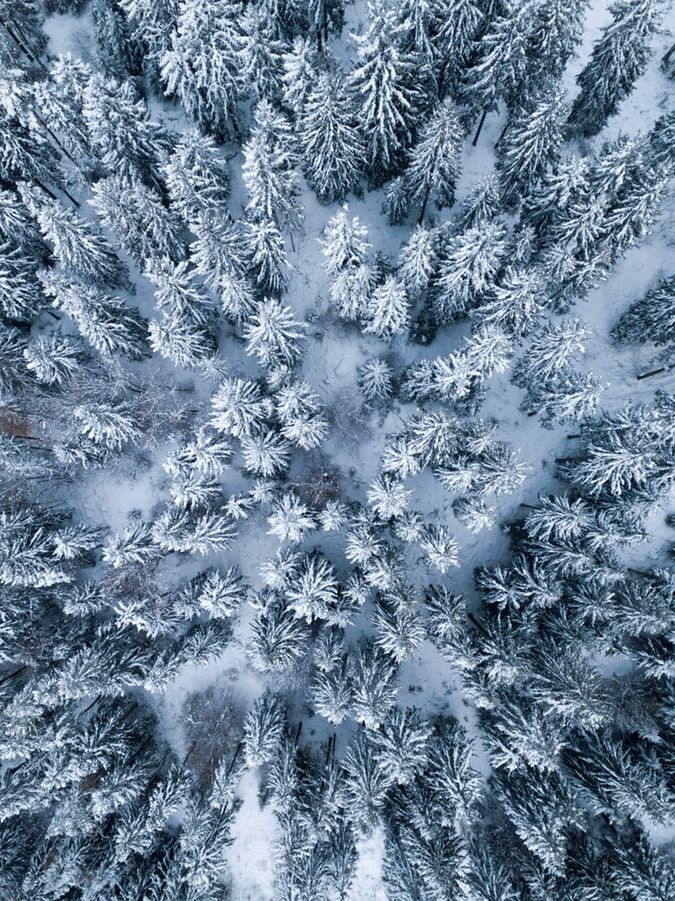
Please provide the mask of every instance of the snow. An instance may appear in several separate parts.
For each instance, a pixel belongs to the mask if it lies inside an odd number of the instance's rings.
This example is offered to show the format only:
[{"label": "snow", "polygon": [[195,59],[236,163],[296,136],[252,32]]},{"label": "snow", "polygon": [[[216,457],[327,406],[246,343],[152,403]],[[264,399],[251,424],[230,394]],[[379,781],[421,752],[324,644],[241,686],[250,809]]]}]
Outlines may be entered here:
[{"label": "snow", "polygon": [[[296,251],[289,250],[289,287],[283,299],[300,319],[310,322],[301,373],[319,395],[335,425],[322,450],[339,470],[346,496],[364,501],[366,489],[377,473],[385,437],[399,430],[413,408],[396,401],[385,416],[376,409],[363,413],[356,381],[357,368],[368,358],[386,355],[398,373],[414,359],[447,354],[462,342],[465,324],[441,329],[431,344],[422,348],[399,337],[387,344],[335,319],[317,242],[337,205],[321,206],[305,187],[302,197],[305,213],[305,235],[295,237]],[[607,387],[601,405],[615,408],[650,398],[656,386],[673,389],[674,374],[638,382],[635,376],[655,363],[653,348],[637,345],[618,348],[609,341],[608,330],[623,310],[661,274],[675,270],[675,251],[669,231],[673,213],[672,200],[644,245],[630,250],[608,279],[571,312],[591,325],[593,337],[580,367],[598,374]],[[574,441],[565,436],[576,429],[561,425],[549,430],[518,409],[524,394],[510,383],[508,374],[492,379],[481,417],[498,419],[500,436],[519,450],[530,471],[519,493],[497,499],[498,523],[503,527],[518,511],[520,503],[531,503],[538,494],[561,490],[553,472],[553,458],[573,453]],[[120,464],[112,470],[85,472],[69,498],[82,516],[121,531],[138,512],[142,520],[151,520],[166,479],[160,467],[168,449],[165,445],[141,466]],[[263,901],[274,897],[273,845],[278,828],[271,808],[258,806],[258,774],[252,770],[243,776],[237,791],[243,803],[236,816],[227,858],[231,871],[233,901]],[[222,657],[206,666],[185,669],[156,703],[166,734],[180,754],[186,751],[179,726],[181,709],[186,696],[223,679],[248,707],[264,688],[265,680],[252,670],[244,649],[252,611],[247,607],[241,612],[234,643]],[[461,567],[444,580],[450,588],[473,597],[473,567],[505,558],[509,537],[499,527],[472,535],[457,522],[450,509],[452,497],[427,471],[407,482],[413,493],[412,507],[449,526],[460,542]],[[417,655],[401,667],[399,701],[428,710],[453,712],[475,738],[475,710],[461,697],[459,674],[443,661],[428,642]],[[673,38],[667,29],[656,35],[651,65],[598,140],[647,129],[667,106],[668,85],[657,64]],[[249,585],[259,586],[258,566],[273,555],[279,543],[267,533],[266,515],[259,512],[240,524],[240,534],[233,551],[198,563],[238,563]],[[382,213],[383,190],[349,198],[349,213],[366,225],[372,249],[394,260],[413,223],[391,228]],[[504,116],[489,115],[476,148],[467,137],[457,195],[460,202],[469,188],[494,166],[494,143],[504,125]],[[350,896],[354,901],[385,901],[381,878],[383,836],[378,832],[359,842],[359,863]],[[90,14],[83,17],[51,15],[46,22],[50,54],[71,52],[87,59],[93,55]],[[564,79],[569,96],[574,95],[574,76],[582,67],[599,32],[609,19],[606,3],[595,1],[590,11],[578,57],[570,65]],[[256,375],[256,362],[245,356],[240,342],[223,334],[220,350],[230,374]],[[654,511],[647,525],[653,540],[632,552],[638,560],[656,563],[667,531],[661,511]],[[244,197],[240,154],[231,163],[233,175],[232,214],[240,216]],[[153,115],[180,125],[180,117],[172,106],[153,100]],[[150,285],[142,278],[135,302],[147,312],[153,308]],[[361,3],[348,8],[348,32],[363,18]],[[202,400],[214,386],[196,381],[195,397]],[[329,546],[338,539],[312,535],[310,543]],[[488,763],[478,742],[476,766],[485,771]],[[234,491],[235,474],[226,472],[224,483]],[[444,219],[450,214],[429,209],[428,218]],[[317,738],[324,736],[325,725],[314,730]]]}]

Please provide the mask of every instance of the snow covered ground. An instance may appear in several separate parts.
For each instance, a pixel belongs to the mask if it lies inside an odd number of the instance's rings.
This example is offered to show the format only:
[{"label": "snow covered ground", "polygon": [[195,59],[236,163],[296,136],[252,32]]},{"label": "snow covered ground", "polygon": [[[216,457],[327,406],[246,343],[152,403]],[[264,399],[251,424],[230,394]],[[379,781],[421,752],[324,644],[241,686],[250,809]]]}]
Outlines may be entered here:
[{"label": "snow covered ground", "polygon": [[[457,347],[468,330],[464,324],[441,329],[430,345],[423,347],[398,338],[385,349],[380,341],[338,321],[331,309],[327,278],[320,264],[319,239],[336,206],[320,206],[309,189],[302,196],[306,216],[304,236],[295,238],[295,252],[289,249],[290,277],[285,302],[309,325],[302,373],[340,424],[351,408],[352,435],[336,425],[322,448],[338,471],[345,495],[364,502],[366,489],[376,474],[386,435],[395,432],[412,408],[396,402],[386,416],[376,409],[364,412],[356,380],[357,369],[366,358],[385,352],[398,372],[414,359],[442,355]],[[575,445],[568,426],[543,429],[539,418],[518,411],[524,393],[510,383],[508,374],[493,378],[481,416],[499,421],[500,436],[517,448],[530,469],[520,491],[498,500],[498,527],[472,535],[456,521],[450,508],[452,497],[426,472],[408,481],[415,492],[413,506],[440,523],[448,523],[459,540],[461,566],[445,579],[450,588],[473,597],[473,567],[504,559],[509,542],[504,527],[524,503],[531,503],[539,494],[562,490],[553,473],[555,457],[568,455]],[[624,309],[660,275],[675,271],[672,198],[644,244],[629,251],[607,280],[573,311],[592,328],[592,340],[580,366],[597,374],[606,385],[602,406],[614,407],[650,398],[656,386],[673,390],[675,373],[637,382],[636,376],[655,364],[653,347],[636,345],[619,348],[609,341],[608,329]],[[152,520],[167,480],[161,465],[170,443],[152,452],[143,466],[122,462],[113,470],[85,471],[68,499],[85,518],[122,530],[133,515]],[[244,803],[236,816],[233,845],[227,851],[233,879],[233,901],[265,901],[273,898],[273,844],[278,826],[270,809],[259,807],[256,772],[247,772],[237,790]],[[235,641],[220,660],[206,667],[183,671],[156,702],[168,737],[180,757],[187,751],[181,725],[184,697],[225,679],[247,708],[263,690],[267,681],[250,667],[244,650],[251,610],[241,611]],[[461,694],[458,676],[427,641],[417,655],[401,667],[400,699],[429,711],[452,711],[474,735],[475,712]],[[672,100],[672,89],[659,67],[659,60],[674,38],[665,27],[655,38],[651,64],[598,140],[647,129]],[[233,550],[199,563],[238,564],[250,586],[259,587],[259,565],[272,557],[278,546],[261,512],[243,522]],[[363,221],[374,249],[394,260],[414,223],[392,228],[382,213],[382,190],[349,199],[349,212]],[[476,149],[467,138],[457,199],[494,166],[493,146],[503,126],[503,116],[489,115]],[[385,897],[381,879],[382,837],[377,831],[359,846],[360,857],[351,897],[355,901],[379,901]],[[91,53],[88,16],[52,15],[47,22],[51,54],[68,52],[85,57]],[[568,93],[574,94],[574,79],[609,16],[605,0],[595,0],[589,12],[582,45],[564,77]],[[664,524],[665,509],[655,512],[648,523],[650,540],[630,552],[642,565],[657,563],[672,532]],[[228,372],[251,376],[257,369],[238,339],[224,336],[220,350]],[[231,162],[233,178],[231,213],[241,215],[243,192],[240,156]],[[153,114],[179,129],[183,120],[175,106],[153,101]],[[312,742],[326,736],[325,724],[315,718],[304,723],[301,741]],[[152,288],[146,280],[139,277],[136,303],[147,312],[152,308]],[[361,4],[349,6],[346,33],[364,18]],[[203,403],[215,384],[198,380],[193,397]],[[241,478],[232,472],[225,489],[235,491]],[[429,211],[438,222],[453,213]],[[488,767],[478,746],[478,766]]]}]

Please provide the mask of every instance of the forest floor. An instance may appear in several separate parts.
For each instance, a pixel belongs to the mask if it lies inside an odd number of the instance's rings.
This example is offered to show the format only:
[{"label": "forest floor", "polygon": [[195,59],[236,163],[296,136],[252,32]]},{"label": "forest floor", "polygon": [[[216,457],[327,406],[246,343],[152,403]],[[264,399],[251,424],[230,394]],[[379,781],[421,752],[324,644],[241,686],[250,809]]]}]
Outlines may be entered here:
[{"label": "forest floor", "polygon": [[[426,347],[400,338],[387,345],[339,321],[333,313],[318,240],[337,205],[320,206],[309,189],[304,190],[305,231],[288,250],[290,268],[285,301],[308,326],[301,374],[317,391],[331,419],[332,430],[320,453],[306,455],[307,471],[294,473],[294,480],[318,480],[322,471],[336,470],[343,497],[365,502],[366,489],[376,474],[386,436],[398,430],[413,408],[395,401],[387,413],[365,409],[356,381],[358,367],[369,357],[385,355],[397,372],[415,359],[446,354],[459,345],[469,330],[465,323],[442,329]],[[525,394],[513,386],[507,374],[493,378],[480,417],[497,421],[500,438],[511,443],[530,468],[518,492],[498,500],[498,527],[472,535],[457,522],[450,508],[451,497],[427,470],[407,483],[414,491],[412,506],[439,523],[448,523],[460,544],[460,566],[445,578],[449,588],[473,598],[473,568],[505,559],[508,547],[507,525],[522,503],[532,503],[538,495],[564,490],[554,473],[554,460],[574,449],[573,427],[542,428],[541,421],[518,410]],[[636,345],[618,348],[609,341],[609,326],[660,275],[675,272],[675,247],[667,240],[675,208],[671,199],[644,244],[627,252],[610,277],[571,312],[590,325],[593,334],[580,366],[597,374],[607,386],[600,405],[613,408],[652,397],[655,387],[675,390],[675,372],[640,381],[635,377],[655,364],[655,349]],[[122,530],[134,516],[152,520],[166,491],[167,479],[161,465],[172,445],[164,445],[135,457],[123,458],[115,469],[85,471],[67,500],[85,518]],[[221,658],[205,667],[185,669],[155,702],[167,736],[181,758],[187,752],[182,723],[186,698],[211,686],[237,698],[244,708],[265,689],[265,680],[248,665],[245,647],[252,609],[246,604],[239,615],[233,644]],[[258,805],[256,773],[247,772],[238,788],[243,804],[237,816],[228,856],[233,878],[233,901],[273,899],[273,844],[277,826],[271,811]],[[401,666],[399,700],[427,710],[453,712],[472,733],[475,713],[461,695],[458,676],[427,641],[416,656]],[[665,29],[654,38],[652,63],[598,140],[647,130],[666,109],[670,86],[658,64],[673,38]],[[250,587],[259,588],[259,566],[275,554],[279,541],[268,535],[265,513],[259,511],[243,522],[233,551],[180,565],[180,575],[190,575],[206,564],[238,565]],[[383,193],[380,189],[349,200],[349,211],[367,227],[372,248],[393,260],[414,226],[414,219],[400,227],[389,226],[381,210]],[[494,144],[503,126],[503,116],[490,115],[475,149],[467,137],[457,200],[495,165]],[[382,837],[377,832],[360,846],[360,859],[351,897],[356,901],[385,899],[381,878]],[[87,59],[91,54],[89,21],[57,14],[47,21],[50,54],[69,52]],[[575,75],[582,68],[601,29],[611,19],[604,0],[594,0],[584,31],[584,40],[564,77],[568,94],[573,97]],[[648,520],[648,540],[630,552],[644,565],[654,565],[673,534],[664,523],[667,510],[660,509]],[[223,334],[220,351],[227,373],[254,377],[260,373],[237,336]],[[195,388],[190,400],[196,400],[208,418],[208,399],[217,383],[197,380],[159,360],[146,363],[170,382]],[[328,736],[326,720],[309,717],[298,700],[294,722],[304,721],[300,741],[315,742]],[[177,131],[187,124],[175,106],[152,100],[152,114]],[[242,215],[241,155],[232,159],[231,215]],[[348,20],[335,55],[349,54],[348,33],[358,30],[364,9],[358,4],[347,7]],[[154,308],[151,283],[138,275],[135,302],[147,316]],[[344,554],[334,533],[319,542],[339,568]],[[237,493],[244,483],[234,464],[224,484],[225,493]],[[338,748],[349,739],[350,726],[338,729]],[[453,211],[431,211],[427,218],[439,220],[453,216]],[[477,767],[487,768],[477,742]],[[419,568],[420,585],[425,581],[424,569]]]}]

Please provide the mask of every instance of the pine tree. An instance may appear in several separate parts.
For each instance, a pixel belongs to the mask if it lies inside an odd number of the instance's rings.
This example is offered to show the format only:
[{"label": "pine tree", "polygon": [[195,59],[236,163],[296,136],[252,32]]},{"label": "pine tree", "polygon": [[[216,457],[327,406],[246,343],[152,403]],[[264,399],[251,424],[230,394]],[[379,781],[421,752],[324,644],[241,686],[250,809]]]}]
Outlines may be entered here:
[{"label": "pine tree", "polygon": [[366,399],[371,402],[390,397],[392,391],[392,373],[390,367],[384,360],[373,358],[365,362],[359,369],[359,386]]},{"label": "pine tree", "polygon": [[49,385],[60,385],[68,381],[81,367],[87,356],[79,339],[57,334],[48,337],[42,336],[37,338],[28,345],[23,351],[23,356],[26,362],[26,367],[35,377],[39,382]]},{"label": "pine tree", "polygon": [[338,201],[357,187],[364,159],[364,147],[357,124],[357,117],[350,98],[345,91],[340,75],[333,70],[319,72],[314,84],[308,92],[299,119],[298,130],[299,142],[303,156],[303,171],[308,182],[322,204]]},{"label": "pine tree", "polygon": [[375,288],[368,303],[365,316],[367,323],[364,328],[364,332],[369,332],[384,340],[389,340],[407,329],[409,318],[409,303],[404,285],[393,275],[386,277],[382,284]]},{"label": "pine tree", "polygon": [[518,0],[512,4],[505,4],[490,21],[487,31],[481,38],[479,52],[464,75],[461,87],[461,98],[474,115],[482,116],[472,143],[476,145],[487,114],[496,110],[500,99],[504,100],[510,109],[522,102],[526,87],[529,33],[532,22],[531,14],[534,3],[529,0]]},{"label": "pine tree", "polygon": [[403,709],[395,708],[382,726],[376,738],[377,754],[380,763],[398,785],[409,783],[424,770],[427,762],[427,746],[431,733],[431,726],[414,706]]},{"label": "pine tree", "polygon": [[410,237],[401,249],[398,262],[398,273],[405,285],[411,297],[416,297],[423,293],[429,285],[435,272],[436,264],[436,248],[433,232],[422,225],[417,225],[413,231]]},{"label": "pine tree", "polygon": [[95,165],[95,155],[83,115],[84,95],[86,86],[92,77],[91,68],[84,62],[68,54],[58,56],[52,64],[49,79],[34,83],[32,90],[35,106],[33,113],[52,133],[56,135],[65,152],[81,166],[89,168]]},{"label": "pine tree", "polygon": [[307,651],[308,637],[308,627],[304,620],[296,618],[285,603],[272,599],[260,608],[252,625],[249,646],[249,650],[254,668],[262,672],[282,672],[290,669],[302,659]]},{"label": "pine tree", "polygon": [[480,303],[477,309],[473,311],[472,317],[479,327],[492,327],[520,338],[529,333],[542,314],[545,297],[544,281],[540,273],[532,267],[528,269],[513,269],[509,267],[498,284],[493,287],[486,302]]},{"label": "pine tree", "polygon": [[307,10],[310,34],[314,34],[318,51],[321,52],[325,50],[328,39],[329,29],[339,35],[342,30],[344,19],[344,0],[308,0],[308,10]]},{"label": "pine tree", "polygon": [[531,852],[538,857],[546,870],[552,873],[562,875],[565,871],[569,830],[574,826],[581,828],[583,823],[581,811],[568,785],[557,774],[546,775],[532,771],[525,773],[501,777],[496,787],[496,792],[519,836]]},{"label": "pine tree", "polygon": [[563,369],[551,380],[531,389],[524,406],[529,410],[541,413],[544,426],[551,427],[552,422],[574,422],[592,414],[596,409],[604,388],[596,376],[591,373],[582,375],[568,369]]},{"label": "pine tree", "polygon": [[227,161],[219,152],[214,140],[209,136],[201,135],[196,129],[185,129],[163,169],[172,207],[186,222],[191,224],[203,217],[208,219],[222,215],[226,211],[229,194],[230,176]]},{"label": "pine tree", "polygon": [[289,492],[283,495],[275,506],[273,512],[268,518],[270,526],[270,534],[276,535],[281,541],[288,540],[294,543],[300,542],[306,532],[314,529],[316,525],[309,509],[293,494]]},{"label": "pine tree", "polygon": [[160,195],[142,184],[129,182],[112,176],[101,180],[94,185],[90,202],[104,225],[113,231],[120,245],[142,267],[152,257],[168,257],[175,260],[183,259],[185,248],[181,237],[182,229],[180,222],[174,218],[162,203]]},{"label": "pine tree", "polygon": [[587,324],[577,319],[569,319],[555,323],[551,322],[541,329],[533,340],[529,348],[514,368],[513,379],[515,384],[532,390],[536,389],[537,385],[548,383],[585,352],[585,343],[590,334]]},{"label": "pine tree", "polygon": [[288,469],[292,446],[276,430],[268,429],[258,434],[242,439],[242,453],[246,470],[265,478],[270,478],[280,475]]},{"label": "pine tree", "polygon": [[675,277],[662,278],[638,300],[633,302],[624,312],[611,329],[612,338],[621,343],[653,343],[660,347],[675,342]]},{"label": "pine tree", "polygon": [[250,264],[251,274],[261,291],[273,294],[281,294],[285,287],[285,281],[283,269],[287,264],[283,239],[277,224],[271,219],[262,219],[246,222],[244,237],[246,250]]},{"label": "pine tree", "polygon": [[296,616],[303,617],[309,622],[318,619],[326,619],[330,606],[336,603],[338,585],[334,568],[325,558],[318,554],[312,554],[306,557],[298,572],[297,579],[294,584],[286,590],[285,595]]},{"label": "pine tree", "polygon": [[562,118],[564,111],[562,94],[554,89],[533,99],[526,108],[514,116],[515,122],[511,125],[504,143],[499,146],[498,170],[502,187],[504,205],[513,209],[522,198],[526,199],[553,162],[562,140]]},{"label": "pine tree", "polygon": [[107,356],[121,355],[130,359],[140,359],[148,354],[147,321],[134,309],[130,307],[120,298],[105,294],[97,289],[52,273],[44,273],[42,279],[45,292],[52,297],[55,307],[62,311],[74,321],[83,337],[101,354]]},{"label": "pine tree", "polygon": [[648,817],[656,822],[665,823],[671,818],[673,800],[665,774],[648,744],[644,747],[632,747],[630,743],[604,731],[596,735],[590,735],[565,752],[565,762],[571,773],[584,789],[590,799],[592,808],[599,814],[605,814],[615,821],[630,817],[637,820]]},{"label": "pine tree", "polygon": [[410,201],[408,187],[405,177],[400,175],[389,183],[385,191],[385,195],[381,210],[387,215],[387,219],[390,225],[400,225],[404,224],[408,215],[410,205]]},{"label": "pine tree", "polygon": [[252,216],[286,225],[294,230],[300,227],[303,216],[299,198],[299,184],[295,169],[297,159],[293,148],[294,140],[289,124],[281,114],[274,111],[267,101],[261,101],[256,108],[255,124],[248,142],[244,144],[242,174],[249,197],[246,209]]},{"label": "pine tree", "polygon": [[241,379],[226,378],[211,399],[213,409],[212,424],[217,430],[228,432],[240,439],[260,431],[272,409],[255,382]]},{"label": "pine tree", "polygon": [[464,135],[460,125],[457,110],[452,100],[446,99],[437,108],[429,122],[421,130],[419,140],[410,153],[410,161],[405,173],[405,181],[410,202],[420,206],[419,223],[423,221],[429,199],[433,197],[438,208],[454,205],[455,184],[459,176],[461,161],[461,153]]},{"label": "pine tree", "polygon": [[477,49],[477,41],[495,4],[484,10],[481,5],[473,0],[444,0],[436,5],[435,26],[437,31],[434,37],[437,75],[437,79],[441,95],[456,88],[465,70],[472,61]]},{"label": "pine tree", "polygon": [[296,444],[304,450],[310,450],[320,444],[326,436],[328,429],[328,424],[321,414],[321,407],[317,396],[311,387],[305,382],[300,382],[282,387],[276,396],[276,403],[277,413],[281,422],[281,434],[290,441]]},{"label": "pine tree", "polygon": [[479,225],[485,225],[493,220],[499,212],[501,207],[501,193],[498,179],[494,174],[490,174],[472,185],[467,196],[461,205],[457,222],[458,231],[464,232]]},{"label": "pine tree", "polygon": [[285,724],[285,715],[279,699],[271,693],[267,693],[256,701],[253,708],[247,716],[244,727],[244,755],[249,767],[258,766],[272,760],[276,753],[282,740]]},{"label": "pine tree", "polygon": [[399,166],[406,149],[411,145],[423,102],[423,95],[416,83],[417,75],[414,54],[401,49],[401,26],[396,24],[394,12],[381,4],[370,4],[368,26],[364,35],[354,37],[357,48],[357,63],[350,75],[350,87],[356,98],[358,120],[367,145],[367,164],[372,177],[379,184]]},{"label": "pine tree", "polygon": [[37,132],[28,128],[3,110],[0,114],[0,176],[7,186],[14,185],[23,180],[29,183],[33,183],[46,194],[56,201],[56,196],[49,184],[63,191],[76,206],[77,202],[64,189],[64,183],[59,167],[59,159],[57,151]]},{"label": "pine tree", "polygon": [[595,45],[589,61],[577,78],[580,92],[573,105],[569,119],[570,127],[585,137],[591,137],[598,133],[610,117],[616,114],[620,103],[632,90],[636,81],[645,69],[650,55],[649,42],[658,25],[661,13],[658,5],[652,0],[620,0],[611,7],[613,19],[610,25],[606,26],[600,38]]},{"label": "pine tree", "polygon": [[168,95],[177,97],[189,117],[201,128],[211,134],[218,140],[225,140],[236,132],[236,108],[241,92],[241,54],[243,41],[240,4],[231,0],[181,0],[176,29],[172,32],[170,49],[166,50],[160,58],[161,77]]},{"label": "pine tree", "polygon": [[529,77],[539,85],[551,80],[557,81],[562,75],[566,65],[580,41],[588,0],[574,0],[570,3],[565,0],[552,0],[552,2],[536,5],[533,10],[534,20],[529,37],[529,56],[528,61]]},{"label": "pine tree", "polygon": [[419,648],[425,637],[425,630],[422,624],[418,613],[410,603],[404,602],[397,596],[391,595],[384,598],[381,602],[373,619],[376,646],[398,663],[402,662],[413,657]]},{"label": "pine tree", "polygon": [[330,274],[335,275],[346,269],[353,269],[365,262],[370,245],[366,240],[368,233],[367,228],[362,225],[358,217],[348,218],[348,205],[345,205],[333,215],[326,225],[321,243],[323,255],[327,258],[324,266]]},{"label": "pine tree", "polygon": [[76,406],[73,410],[73,416],[78,423],[82,434],[96,444],[112,450],[120,450],[124,444],[129,441],[138,442],[143,434],[124,405],[94,404]]},{"label": "pine tree", "polygon": [[441,525],[429,525],[424,531],[420,544],[430,564],[437,568],[444,575],[449,568],[459,566],[459,560],[458,556],[459,546],[457,542],[445,527]]},{"label": "pine tree", "polygon": [[45,239],[53,245],[55,257],[67,273],[100,288],[131,288],[127,269],[104,238],[93,229],[89,223],[70,210],[64,208],[56,201],[25,193],[26,200],[34,206],[36,217]]},{"label": "pine tree", "polygon": [[217,350],[217,344],[213,332],[197,321],[176,311],[161,314],[160,319],[152,319],[149,324],[149,337],[152,350],[167,358],[176,366],[186,368],[196,368],[214,358]]},{"label": "pine tree", "polygon": [[317,54],[310,40],[296,35],[293,41],[291,49],[283,55],[282,96],[283,104],[293,115],[296,121],[300,119],[313,82],[317,77]]},{"label": "pine tree", "polygon": [[94,0],[91,6],[91,10],[98,61],[106,75],[122,78],[140,74],[139,48],[132,43],[125,15],[116,0]]},{"label": "pine tree", "polygon": [[348,666],[349,677],[353,687],[353,716],[371,730],[378,729],[389,711],[395,704],[396,689],[395,684],[395,665],[388,656],[378,649],[370,642],[364,641],[350,654]]},{"label": "pine tree", "polygon": [[37,274],[35,261],[20,250],[3,243],[2,245],[3,253],[0,259],[0,313],[5,320],[17,322],[32,322],[46,305],[45,300]]},{"label": "pine tree", "polygon": [[158,178],[160,166],[164,163],[172,141],[163,126],[151,120],[146,104],[136,93],[130,82],[120,83],[94,75],[84,89],[82,110],[92,145],[96,150],[108,172],[117,178],[130,179],[139,179],[152,188],[162,188]]},{"label": "pine tree", "polygon": [[341,765],[345,773],[345,789],[347,806],[352,820],[364,831],[369,831],[378,823],[386,798],[387,791],[392,781],[390,775],[378,760],[373,744],[363,733],[359,733],[351,742]]},{"label": "pine tree", "polygon": [[261,302],[244,329],[244,336],[248,342],[247,353],[258,357],[261,364],[268,367],[282,363],[292,365],[298,358],[300,351],[298,343],[303,336],[301,323],[294,320],[291,309],[272,297]]},{"label": "pine tree", "polygon": [[504,239],[504,227],[498,223],[490,223],[483,226],[475,226],[450,241],[440,256],[432,301],[435,317],[440,324],[449,323],[453,318],[465,315],[478,303],[501,266],[506,247]]},{"label": "pine tree", "polygon": [[241,38],[241,70],[242,88],[247,94],[251,94],[258,100],[277,101],[281,93],[283,57],[284,44],[274,36],[272,25],[267,17],[257,8],[246,10],[241,22],[242,33]]},{"label": "pine tree", "polygon": [[153,283],[156,289],[154,293],[158,310],[187,323],[193,323],[200,326],[208,326],[213,324],[213,302],[203,289],[186,262],[176,263],[167,257],[151,259],[144,273]]},{"label": "pine tree", "polygon": [[170,48],[172,31],[175,26],[179,11],[179,0],[118,0],[126,15],[133,39],[143,48],[142,62],[154,85],[160,87],[160,64],[162,56]]}]

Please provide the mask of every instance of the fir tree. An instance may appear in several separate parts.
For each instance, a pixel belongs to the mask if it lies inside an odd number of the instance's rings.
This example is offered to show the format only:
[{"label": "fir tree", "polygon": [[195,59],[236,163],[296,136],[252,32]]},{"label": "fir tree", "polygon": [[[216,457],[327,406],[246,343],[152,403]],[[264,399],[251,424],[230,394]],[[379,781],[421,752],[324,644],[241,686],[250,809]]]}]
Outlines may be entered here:
[{"label": "fir tree", "polygon": [[96,289],[51,273],[44,273],[42,280],[46,293],[53,297],[54,306],[65,313],[75,322],[81,335],[100,353],[106,356],[120,355],[132,359],[140,359],[148,354],[147,323],[140,314],[117,297],[108,295]]},{"label": "fir tree", "polygon": [[314,84],[307,94],[299,119],[298,130],[299,142],[303,156],[303,169],[307,180],[321,202],[328,203],[341,200],[348,192],[357,188],[364,158],[364,148],[357,124],[357,117],[350,98],[346,93],[339,73],[330,70],[319,73]]},{"label": "fir tree", "polygon": [[349,657],[349,676],[353,689],[353,716],[369,729],[377,729],[384,720],[388,712],[395,705],[395,665],[388,656],[368,642],[362,642]]},{"label": "fir tree", "polygon": [[193,129],[187,129],[182,134],[164,167],[164,174],[172,207],[187,223],[194,223],[202,217],[208,218],[220,216],[226,209],[229,192],[230,177],[227,162],[219,152],[214,140]]},{"label": "fir tree", "polygon": [[248,9],[242,19],[241,52],[241,71],[242,87],[247,93],[251,93],[259,100],[266,99],[270,101],[277,101],[281,92],[281,86],[284,44],[275,38],[269,19],[257,9]]},{"label": "fir tree", "polygon": [[590,60],[577,77],[580,92],[573,105],[569,118],[570,128],[586,137],[592,137],[600,131],[609,117],[615,115],[621,102],[632,90],[636,81],[646,67],[650,53],[649,41],[658,25],[661,13],[658,5],[651,0],[621,0],[611,7],[613,19],[594,46]]},{"label": "fir tree", "polygon": [[477,40],[493,7],[486,11],[474,0],[443,0],[435,9],[435,19],[436,33],[434,37],[437,77],[439,88],[439,93],[443,94],[456,88],[465,70],[472,60],[476,52]]},{"label": "fir tree", "polygon": [[562,116],[564,111],[562,94],[553,90],[538,97],[529,103],[528,107],[515,115],[504,143],[500,145],[498,167],[505,206],[514,208],[520,199],[528,196],[544,174],[548,166],[553,163],[562,139]]},{"label": "fir tree", "polygon": [[45,239],[53,245],[55,257],[68,273],[100,288],[131,288],[128,271],[105,239],[92,228],[88,222],[62,206],[56,201],[26,195],[28,202],[38,201],[34,206],[37,219]]},{"label": "fir tree", "polygon": [[429,198],[433,197],[438,208],[453,205],[455,186],[460,170],[460,158],[464,135],[460,125],[456,107],[450,99],[446,99],[437,108],[429,122],[422,128],[418,142],[410,153],[410,161],[405,173],[405,181],[410,202],[420,206],[419,223],[423,221]]},{"label": "fir tree", "polygon": [[292,48],[283,55],[282,98],[284,106],[292,113],[296,120],[300,118],[313,83],[317,76],[317,55],[310,40],[296,35],[293,41]]},{"label": "fir tree", "polygon": [[276,599],[271,599],[260,608],[252,625],[249,649],[253,664],[256,669],[263,672],[283,672],[295,666],[304,656],[307,650],[308,636],[308,628],[304,620],[296,618],[285,604]]},{"label": "fir tree", "polygon": [[157,170],[165,160],[172,141],[165,129],[151,119],[145,102],[139,98],[130,82],[119,83],[94,75],[84,89],[82,110],[92,145],[100,156],[107,171],[116,178],[139,179],[152,188],[161,188]]},{"label": "fir tree", "polygon": [[497,222],[482,226],[475,226],[451,241],[441,254],[433,297],[434,312],[438,322],[442,324],[449,322],[452,318],[465,315],[479,300],[500,268],[505,250],[503,226]]},{"label": "fir tree", "polygon": [[398,273],[412,298],[423,293],[429,285],[435,272],[436,264],[436,248],[433,232],[421,225],[417,225],[413,231],[410,237],[401,249],[398,262]]},{"label": "fir tree", "polygon": [[422,94],[417,85],[414,55],[401,47],[401,27],[396,24],[394,13],[381,4],[369,6],[369,26],[363,35],[354,37],[357,47],[357,64],[350,74],[350,86],[356,98],[358,120],[367,145],[367,162],[370,173],[376,182],[383,181],[400,163],[407,148],[411,145],[423,100]]},{"label": "fir tree", "polygon": [[285,287],[285,278],[282,270],[287,264],[285,250],[282,236],[276,223],[271,219],[263,219],[246,222],[244,237],[247,254],[250,262],[251,275],[262,292],[274,294],[281,294]]},{"label": "fir tree", "polygon": [[409,303],[404,286],[395,276],[388,276],[373,292],[367,306],[365,315],[367,322],[364,331],[374,333],[379,339],[388,340],[401,333],[407,328],[409,317]]},{"label": "fir tree", "polygon": [[659,346],[671,344],[675,339],[675,277],[662,278],[638,300],[632,303],[613,326],[611,332],[613,338],[619,343],[653,343]]},{"label": "fir tree", "polygon": [[112,230],[123,249],[140,265],[145,265],[148,260],[154,257],[169,257],[175,260],[182,259],[186,252],[181,238],[182,228],[179,221],[175,219],[162,203],[161,198],[155,191],[139,183],[129,182],[112,176],[98,181],[93,189],[91,203],[103,224]]},{"label": "fir tree", "polygon": [[532,330],[532,326],[537,322],[543,311],[542,301],[545,300],[544,283],[540,273],[532,268],[516,270],[509,268],[500,280],[501,284],[494,285],[486,302],[481,304],[473,312],[473,319],[481,326],[490,326],[508,334],[522,337]]},{"label": "fir tree", "polygon": [[241,92],[240,56],[243,45],[241,6],[231,0],[216,0],[216,5],[210,0],[181,0],[176,27],[171,36],[171,46],[160,57],[161,77],[168,95],[177,97],[187,114],[196,124],[219,140],[225,140],[236,131],[236,108]]},{"label": "fir tree", "polygon": [[282,739],[285,723],[285,715],[279,699],[268,692],[256,701],[253,708],[247,716],[244,728],[244,754],[249,767],[258,766],[271,760],[275,756]]},{"label": "fir tree", "polygon": [[302,210],[298,201],[299,185],[294,169],[297,161],[293,148],[293,136],[288,123],[280,113],[276,113],[266,101],[261,101],[256,108],[255,124],[250,137],[243,150],[244,159],[242,173],[249,198],[246,209],[251,215],[266,220],[274,220],[281,224],[285,223],[291,228],[298,229],[302,221]]},{"label": "fir tree", "polygon": [[291,309],[282,305],[278,300],[271,298],[260,303],[244,330],[244,335],[248,342],[247,352],[251,355],[255,354],[262,365],[267,366],[282,363],[291,365],[298,359],[299,351],[298,341],[303,337],[301,324],[294,320]]}]

